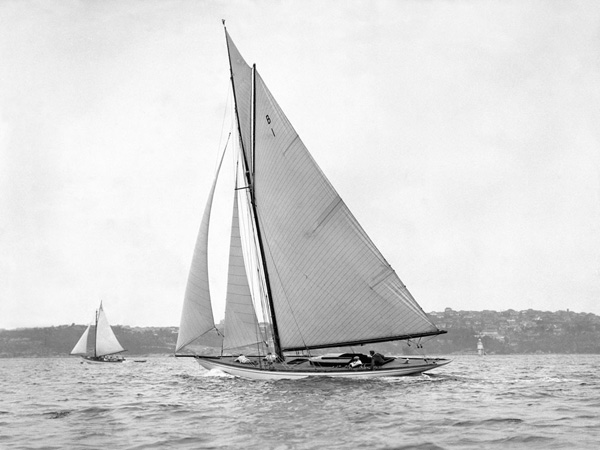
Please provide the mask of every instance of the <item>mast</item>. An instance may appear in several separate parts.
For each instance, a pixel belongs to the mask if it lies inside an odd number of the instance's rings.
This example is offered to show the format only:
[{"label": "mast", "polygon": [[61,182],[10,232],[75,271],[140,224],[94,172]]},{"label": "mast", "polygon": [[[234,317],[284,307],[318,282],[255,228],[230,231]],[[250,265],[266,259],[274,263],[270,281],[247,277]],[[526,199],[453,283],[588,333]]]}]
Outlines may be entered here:
[{"label": "mast", "polygon": [[[97,344],[98,324],[99,310],[100,309],[96,310],[95,320],[95,324],[94,343],[94,358],[98,357],[97,356]],[[100,308],[102,308],[102,303],[101,301]]]},{"label": "mast", "polygon": [[253,179],[255,175],[255,168],[256,146],[256,64],[253,64],[252,69],[252,88],[251,95],[252,115],[251,113],[252,121],[251,135],[252,143],[252,152],[251,156],[252,166],[250,169]]},{"label": "mast", "polygon": [[[251,94],[252,116],[251,132],[252,130],[251,144],[252,168],[248,162],[246,149],[243,142],[238,110],[234,79],[228,40],[226,40],[228,51],[228,57],[230,65],[230,77],[232,85],[234,101],[234,108],[237,121],[238,131],[242,153],[245,178],[249,188],[251,206],[254,225],[256,230],[260,257],[264,275],[272,329],[275,354],[283,360],[283,353],[281,349],[279,334],[272,296],[271,287],[266,262],[264,247],[258,219],[254,190],[254,158],[255,154],[256,102],[256,65],[253,63],[252,72],[252,90]],[[225,32],[226,32],[225,20],[222,20]]]},{"label": "mast", "polygon": [[[252,207],[257,234],[262,265],[264,274],[267,293],[267,297],[271,319],[271,323],[273,330],[273,340],[275,353],[283,360],[283,353],[281,349],[279,333],[276,317],[271,288],[262,238],[256,207],[255,197],[253,185],[251,183],[250,194]],[[253,166],[254,166],[255,156],[255,140],[256,118],[256,65],[253,63],[252,72],[252,157]],[[254,167],[251,174],[254,179]]]}]

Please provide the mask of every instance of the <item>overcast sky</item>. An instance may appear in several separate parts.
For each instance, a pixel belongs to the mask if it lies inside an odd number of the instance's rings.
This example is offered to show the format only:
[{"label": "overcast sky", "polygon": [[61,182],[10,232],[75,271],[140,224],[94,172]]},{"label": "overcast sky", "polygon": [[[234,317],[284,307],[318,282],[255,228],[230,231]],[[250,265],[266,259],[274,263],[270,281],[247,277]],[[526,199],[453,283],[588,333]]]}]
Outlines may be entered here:
[{"label": "overcast sky", "polygon": [[[230,86],[222,19],[247,62],[253,62],[326,175],[425,311],[533,309],[600,313],[600,1],[309,1],[22,1],[0,0],[0,328],[89,323],[101,299],[111,323],[138,326],[178,326],[189,263],[220,148]],[[212,274],[217,298],[227,274],[221,264]]]}]

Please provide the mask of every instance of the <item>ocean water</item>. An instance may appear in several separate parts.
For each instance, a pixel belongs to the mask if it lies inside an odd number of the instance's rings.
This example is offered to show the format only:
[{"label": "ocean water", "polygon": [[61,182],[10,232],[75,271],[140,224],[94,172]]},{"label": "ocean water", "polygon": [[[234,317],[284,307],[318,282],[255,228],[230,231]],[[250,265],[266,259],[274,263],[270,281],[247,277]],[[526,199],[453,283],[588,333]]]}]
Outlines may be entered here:
[{"label": "ocean water", "polygon": [[0,359],[0,449],[344,449],[348,448],[403,449],[597,449],[600,442],[600,355],[520,355],[516,356],[455,356],[453,363],[424,375],[368,381],[320,380],[261,382],[232,378],[217,372],[207,372],[188,358],[149,358],[147,362],[110,365],[80,364],[79,358],[31,359]]}]

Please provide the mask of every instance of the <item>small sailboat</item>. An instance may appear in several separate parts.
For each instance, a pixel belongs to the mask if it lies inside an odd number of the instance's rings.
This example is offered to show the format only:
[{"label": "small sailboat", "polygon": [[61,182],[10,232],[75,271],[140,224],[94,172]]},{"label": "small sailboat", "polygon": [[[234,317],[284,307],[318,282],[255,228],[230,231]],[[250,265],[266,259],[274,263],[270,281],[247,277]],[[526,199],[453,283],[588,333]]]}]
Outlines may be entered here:
[{"label": "small sailboat", "polygon": [[92,324],[88,326],[74,347],[70,354],[82,356],[85,362],[92,363],[122,363],[126,359],[117,354],[126,351],[121,345],[115,335],[107,319],[101,301],[100,306],[95,315],[95,322],[93,346],[93,352],[88,353],[88,343],[90,331]]},{"label": "small sailboat", "polygon": [[251,379],[268,380],[328,377],[363,379],[416,374],[437,368],[450,362],[444,358],[371,356],[355,349],[363,345],[402,340],[422,345],[421,339],[446,333],[435,326],[373,243],[316,163],[253,65],[248,66],[225,28],[235,111],[236,186],[232,186],[233,206],[224,326],[218,328],[213,317],[208,268],[209,227],[215,188],[223,159],[219,163],[202,219],[188,278],[175,353],[179,356],[193,357],[205,370],[218,369],[228,374]]},{"label": "small sailboat", "polygon": [[477,352],[479,356],[483,356],[486,354],[484,348],[481,338],[479,338],[477,344]]}]

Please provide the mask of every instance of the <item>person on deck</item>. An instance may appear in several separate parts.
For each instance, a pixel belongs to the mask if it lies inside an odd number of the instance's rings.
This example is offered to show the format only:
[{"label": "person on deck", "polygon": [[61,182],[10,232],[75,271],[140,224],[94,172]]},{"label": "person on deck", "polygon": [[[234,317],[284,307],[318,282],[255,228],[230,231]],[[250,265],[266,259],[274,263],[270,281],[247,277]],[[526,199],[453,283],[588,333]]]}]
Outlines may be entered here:
[{"label": "person on deck", "polygon": [[362,366],[362,363],[359,357],[358,356],[354,356],[348,365],[348,367],[352,369],[359,368]]},{"label": "person on deck", "polygon": [[252,361],[244,355],[242,354],[235,359],[235,362],[238,362],[244,364],[252,364]]},{"label": "person on deck", "polygon": [[265,361],[266,361],[268,365],[270,370],[274,370],[274,364],[277,360],[277,356],[269,352],[265,357]]},{"label": "person on deck", "polygon": [[370,350],[371,362],[371,370],[375,369],[373,368],[375,367],[379,367],[385,364],[386,361],[383,355],[379,353],[376,353],[374,350]]}]

